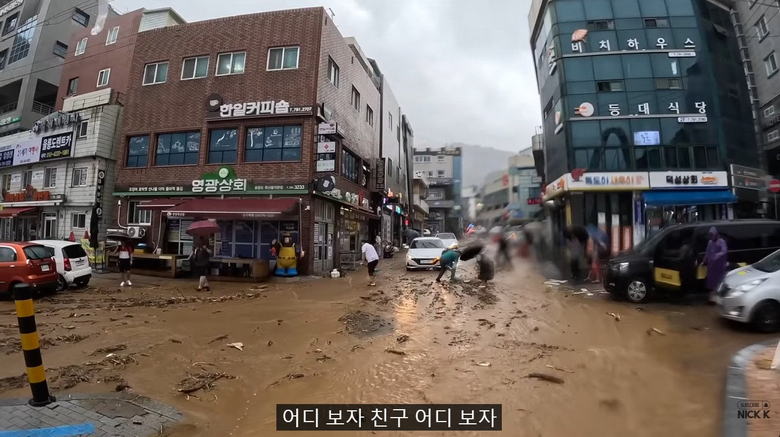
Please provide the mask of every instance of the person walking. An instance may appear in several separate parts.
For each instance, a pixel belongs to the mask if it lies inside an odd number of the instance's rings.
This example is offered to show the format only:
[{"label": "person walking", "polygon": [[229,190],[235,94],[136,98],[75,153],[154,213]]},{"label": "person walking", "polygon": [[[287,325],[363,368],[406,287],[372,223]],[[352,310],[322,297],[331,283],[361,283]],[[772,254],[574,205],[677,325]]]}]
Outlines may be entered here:
[{"label": "person walking", "polygon": [[452,244],[444,251],[440,257],[440,270],[435,282],[439,282],[446,271],[450,270],[450,282],[456,281],[456,271],[458,262],[460,255],[457,244]]},{"label": "person walking", "polygon": [[207,277],[210,266],[210,258],[212,253],[204,238],[199,246],[194,249],[190,256],[190,260],[194,268],[194,272],[199,276],[199,281],[197,291],[210,291],[210,286]]},{"label": "person walking", "polygon": [[132,286],[131,277],[132,256],[133,250],[133,244],[128,240],[120,243],[118,250],[118,265],[122,281],[119,287]]},{"label": "person walking", "polygon": [[706,287],[710,294],[710,301],[714,302],[715,292],[725,277],[728,270],[728,249],[726,241],[723,239],[715,227],[710,227],[708,234],[709,240],[707,245],[703,263],[707,266]]},{"label": "person walking", "polygon": [[582,278],[582,267],[584,263],[584,250],[582,242],[574,232],[569,231],[567,238],[567,246],[569,254],[569,261],[572,279],[575,282],[579,282]]},{"label": "person walking", "polygon": [[509,242],[504,233],[503,232],[496,235],[498,246],[496,257],[496,265],[500,267],[508,266],[511,270],[512,266],[512,262],[509,247]]},{"label": "person walking", "polygon": [[361,250],[363,258],[367,264],[368,273],[369,281],[368,286],[375,286],[376,284],[374,281],[375,271],[377,266],[379,262],[379,258],[376,250],[373,245],[372,246],[368,240],[364,240]]}]

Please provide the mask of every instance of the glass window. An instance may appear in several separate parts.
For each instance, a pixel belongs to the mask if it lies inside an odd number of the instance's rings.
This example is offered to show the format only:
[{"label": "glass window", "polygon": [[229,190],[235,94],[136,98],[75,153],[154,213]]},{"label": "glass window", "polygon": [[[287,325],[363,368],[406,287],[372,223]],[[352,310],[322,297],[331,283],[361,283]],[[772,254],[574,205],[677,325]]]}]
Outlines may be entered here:
[{"label": "glass window", "polygon": [[273,48],[269,49],[267,70],[271,71],[275,70],[294,69],[298,69],[299,57],[299,47],[295,46],[291,47]]},{"label": "glass window", "polygon": [[74,8],[73,14],[72,16],[73,20],[85,27],[89,26],[90,17],[87,13],[78,8]]},{"label": "glass window", "polygon": [[108,32],[106,41],[106,45],[111,45],[117,42],[118,38],[119,28],[119,26],[115,26]]},{"label": "glass window", "polygon": [[353,108],[359,112],[361,108],[360,101],[361,96],[358,90],[353,86],[352,88],[351,101]]},{"label": "glass window", "polygon": [[659,78],[655,79],[656,89],[663,90],[678,89],[682,89],[682,80],[679,78]]},{"label": "glass window", "polygon": [[374,124],[374,116],[373,109],[368,105],[366,105],[366,122],[371,126],[375,125]]},{"label": "glass window", "polygon": [[683,147],[677,147],[678,157],[677,155],[679,168],[684,169],[688,169],[692,168],[691,164],[690,147],[687,146]]},{"label": "glass window", "polygon": [[88,167],[82,167],[80,168],[74,168],[72,175],[72,187],[80,187],[87,186],[87,177]]},{"label": "glass window", "polygon": [[140,202],[136,201],[129,201],[128,204],[128,224],[134,224],[147,225],[151,224],[152,216],[152,210],[139,208]]},{"label": "glass window", "polygon": [[56,55],[62,58],[65,58],[67,54],[68,46],[68,45],[60,41],[56,41],[55,44],[53,52]]},{"label": "glass window", "polygon": [[339,79],[340,74],[340,70],[338,66],[333,59],[329,57],[328,68],[328,78],[331,84],[339,88],[340,77]]},{"label": "glass window", "polygon": [[604,150],[605,164],[604,168],[607,170],[612,171],[626,170],[631,168],[631,164],[630,149],[626,147],[622,149],[618,148],[608,148]]},{"label": "glass window", "polygon": [[298,125],[292,126],[279,126],[251,128],[247,130],[245,157],[245,162],[278,161],[300,161],[301,157],[302,131],[302,126]]},{"label": "glass window", "polygon": [[243,74],[245,70],[245,64],[246,52],[234,52],[232,53],[223,53],[218,55],[217,64],[216,76],[239,74]]},{"label": "glass window", "polygon": [[582,0],[557,0],[555,3],[558,20],[559,22],[574,21],[580,21],[586,19],[583,2]]},{"label": "glass window", "polygon": [[86,138],[88,135],[89,120],[84,120],[79,123],[76,130],[77,138],[82,139],[82,138]]},{"label": "glass window", "polygon": [[574,147],[589,147],[601,145],[601,138],[600,125],[599,121],[578,121],[571,123],[571,142]]},{"label": "glass window", "polygon": [[615,56],[595,56],[592,61],[596,80],[613,79],[622,79],[623,75],[622,66],[619,57]]},{"label": "glass window", "polygon": [[708,168],[713,169],[720,167],[720,163],[718,149],[716,146],[707,146],[707,152]]},{"label": "glass window", "polygon": [[686,145],[691,143],[687,133],[682,125],[674,118],[668,118],[664,119],[660,119],[662,143],[668,145]]},{"label": "glass window", "polygon": [[601,122],[601,135],[600,144],[609,147],[627,147],[631,145],[630,128],[630,124],[628,120],[605,120]]},{"label": "glass window", "polygon": [[44,188],[56,188],[57,172],[57,168],[53,167],[51,168],[45,168],[44,177]]},{"label": "glass window", "polygon": [[158,135],[155,164],[159,166],[198,164],[200,141],[200,132],[196,131],[190,132],[169,133]]},{"label": "glass window", "polygon": [[69,80],[67,91],[67,95],[70,96],[76,95],[78,91],[78,86],[79,78],[77,77]]},{"label": "glass window", "polygon": [[207,77],[208,74],[209,56],[200,56],[198,57],[185,58],[183,62],[181,77],[182,80],[194,79]]},{"label": "glass window", "polygon": [[627,91],[655,91],[655,81],[650,78],[640,78],[638,79],[627,79],[624,81],[626,86]]},{"label": "glass window", "polygon": [[623,62],[623,70],[626,78],[647,78],[652,77],[652,73],[650,61],[648,55],[624,55],[619,57],[621,57]]},{"label": "glass window", "polygon": [[776,56],[774,50],[771,54],[764,59],[764,64],[767,76],[771,76],[778,71],[778,64]]},{"label": "glass window", "polygon": [[98,75],[97,82],[97,87],[100,87],[107,86],[109,82],[110,78],[111,69],[110,68],[108,69],[100,70]]},{"label": "glass window", "polygon": [[145,66],[143,82],[143,85],[150,85],[164,83],[167,81],[168,66],[168,62],[151,63]]},{"label": "glass window", "polygon": [[128,138],[128,146],[127,167],[146,167],[148,163],[149,136],[145,135],[141,136],[136,136]]},{"label": "glass window", "polygon": [[3,36],[8,34],[16,30],[18,25],[19,17],[19,13],[17,12],[6,19],[2,34]]},{"label": "glass window", "polygon": [[[84,229],[86,225],[86,214],[84,213],[72,213],[71,218],[71,226],[74,228],[80,229]],[[75,246],[78,247],[82,247],[80,246]]]},{"label": "glass window", "polygon": [[[615,28],[615,24],[614,20],[609,20],[604,19],[600,20],[592,20],[587,22],[587,26],[588,30],[596,31],[600,31],[611,30]],[[598,1],[604,1],[602,0],[595,0]],[[591,5],[589,2],[589,7]],[[590,12],[590,9],[587,10]]]},{"label": "glass window", "polygon": [[583,81],[579,82],[567,82],[567,95],[578,94],[587,94],[596,92],[596,86],[595,82],[591,81]]},{"label": "glass window", "polygon": [[567,81],[590,81],[594,80],[592,60],[588,57],[583,57],[581,58],[568,58],[564,59],[564,68]]},{"label": "glass window", "polygon": [[8,247],[0,247],[0,262],[13,262],[17,260],[16,254],[14,250]]},{"label": "glass window", "polygon": [[708,164],[707,163],[707,157],[706,148],[703,146],[693,146],[694,161],[694,165],[696,169],[706,169]]},{"label": "glass window", "polygon": [[670,168],[675,169],[679,168],[677,162],[677,148],[672,146],[664,147],[664,151],[665,163],[666,167]]},{"label": "glass window", "polygon": [[693,6],[691,0],[666,0],[666,4],[668,11],[668,16],[694,16],[694,11]]},{"label": "glass window", "polygon": [[342,175],[349,180],[353,182],[358,183],[359,173],[358,169],[360,160],[356,155],[344,148],[342,148],[341,161]]},{"label": "glass window", "polygon": [[631,18],[635,17],[640,16],[640,12],[638,2],[638,0],[611,0],[613,13],[615,18]]},{"label": "glass window", "polygon": [[31,44],[37,25],[37,19],[35,15],[26,21],[14,38],[14,41],[10,53],[8,63],[10,64],[26,57],[29,53]]},{"label": "glass window", "polygon": [[6,62],[8,58],[8,48],[4,50],[0,51],[0,70],[2,70],[5,68]]},{"label": "glass window", "polygon": [[75,56],[78,56],[84,53],[85,53],[88,41],[88,38],[85,37],[78,42],[75,51]]},{"label": "glass window", "polygon": [[237,149],[238,131],[234,128],[228,129],[215,129],[210,132],[210,139],[207,162],[210,164],[219,163],[235,163],[237,159]]},{"label": "glass window", "polygon": [[667,12],[665,0],[641,0],[639,4],[641,12],[641,16],[649,17],[660,16],[665,16],[669,15]]},{"label": "glass window", "polygon": [[623,81],[617,80],[611,81],[603,81],[597,82],[598,92],[613,92],[624,91],[624,86]]},{"label": "glass window", "polygon": [[680,71],[678,61],[673,58],[669,58],[667,54],[654,54],[650,56],[653,68],[654,77],[671,77],[680,76]]},{"label": "glass window", "polygon": [[613,17],[612,12],[611,4],[610,0],[587,0],[587,6],[585,9],[586,15],[586,19],[592,20],[595,19],[607,19]]}]

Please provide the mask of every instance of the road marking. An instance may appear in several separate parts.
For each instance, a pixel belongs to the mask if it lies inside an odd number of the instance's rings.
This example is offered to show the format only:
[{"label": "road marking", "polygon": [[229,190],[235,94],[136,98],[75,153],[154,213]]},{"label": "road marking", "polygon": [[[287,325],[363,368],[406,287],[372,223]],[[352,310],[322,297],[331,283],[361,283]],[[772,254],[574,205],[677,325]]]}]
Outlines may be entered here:
[{"label": "road marking", "polygon": [[86,435],[90,435],[95,432],[95,428],[93,424],[89,423],[84,423],[84,424],[64,426],[48,428],[44,428],[24,430],[0,431],[0,437],[72,437]]}]

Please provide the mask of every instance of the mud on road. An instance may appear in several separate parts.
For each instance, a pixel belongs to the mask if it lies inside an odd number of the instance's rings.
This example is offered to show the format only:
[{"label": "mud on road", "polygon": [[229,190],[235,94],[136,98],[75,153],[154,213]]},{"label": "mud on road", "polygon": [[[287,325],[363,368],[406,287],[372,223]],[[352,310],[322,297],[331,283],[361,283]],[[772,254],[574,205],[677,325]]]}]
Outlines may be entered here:
[{"label": "mud on road", "polygon": [[[493,284],[480,288],[472,265],[464,262],[459,275],[470,282],[436,284],[434,272],[404,272],[401,257],[382,263],[377,287],[368,288],[362,271],[337,280],[299,280],[259,286],[215,283],[211,294],[195,292],[190,282],[143,279],[132,288],[120,289],[97,277],[88,290],[72,290],[37,302],[44,361],[51,386],[57,391],[82,392],[129,390],[174,405],[186,414],[188,422],[168,432],[170,436],[272,435],[275,428],[275,403],[503,403],[503,431],[486,435],[529,436],[658,436],[698,436],[719,434],[723,378],[731,353],[763,337],[723,326],[709,307],[654,304],[639,308],[598,295],[547,292],[534,264],[518,264],[512,272],[500,272]],[[12,302],[0,301],[0,397],[27,397]]]}]

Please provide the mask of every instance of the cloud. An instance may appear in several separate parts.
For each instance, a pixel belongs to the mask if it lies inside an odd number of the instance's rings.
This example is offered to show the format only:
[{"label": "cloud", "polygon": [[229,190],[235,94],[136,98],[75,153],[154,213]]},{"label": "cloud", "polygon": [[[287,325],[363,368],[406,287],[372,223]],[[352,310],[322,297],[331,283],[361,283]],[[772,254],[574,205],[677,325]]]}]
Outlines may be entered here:
[{"label": "cloud", "polygon": [[344,36],[355,36],[368,56],[378,61],[403,109],[414,127],[417,145],[438,146],[449,141],[484,145],[515,151],[528,146],[535,127],[540,124],[540,109],[526,19],[531,0],[492,0],[488,2],[476,2],[472,0],[327,0],[326,4],[311,0],[232,0],[225,2],[198,0],[112,0],[112,5],[122,11],[171,6],[190,22],[224,16],[298,7],[325,6],[336,14],[334,20]]}]

